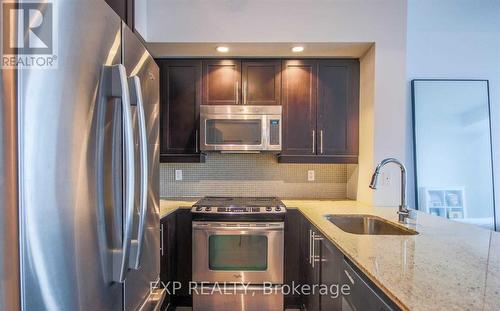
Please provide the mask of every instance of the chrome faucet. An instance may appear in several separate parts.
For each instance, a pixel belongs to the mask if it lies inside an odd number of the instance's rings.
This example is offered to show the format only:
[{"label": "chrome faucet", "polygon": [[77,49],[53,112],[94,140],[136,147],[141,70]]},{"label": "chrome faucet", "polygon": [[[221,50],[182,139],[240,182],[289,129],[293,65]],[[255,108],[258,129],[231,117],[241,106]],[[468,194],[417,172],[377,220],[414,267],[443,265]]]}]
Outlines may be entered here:
[{"label": "chrome faucet", "polygon": [[399,206],[398,214],[399,216],[399,222],[405,223],[406,219],[408,218],[410,214],[407,206],[406,197],[406,183],[407,185],[406,169],[403,163],[397,159],[393,158],[388,158],[381,161],[377,166],[373,174],[369,187],[374,190],[377,189],[378,178],[380,171],[386,164],[391,163],[395,163],[400,167],[401,171],[401,203]]}]

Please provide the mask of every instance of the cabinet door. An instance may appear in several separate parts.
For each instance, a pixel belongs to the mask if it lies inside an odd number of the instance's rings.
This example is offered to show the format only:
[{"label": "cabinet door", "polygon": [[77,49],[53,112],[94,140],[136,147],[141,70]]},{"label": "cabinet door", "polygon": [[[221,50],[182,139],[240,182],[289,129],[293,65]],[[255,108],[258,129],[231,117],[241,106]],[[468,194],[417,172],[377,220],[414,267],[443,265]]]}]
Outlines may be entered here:
[{"label": "cabinet door", "polygon": [[[160,224],[160,235],[161,233],[160,242],[160,280],[165,284],[169,284],[168,282],[176,280],[175,272],[176,274],[175,265],[176,236],[175,234],[176,216],[175,212],[161,219]],[[164,306],[166,306],[170,303],[172,303],[172,297],[169,296],[165,298]],[[172,292],[171,284],[168,289]]]},{"label": "cabinet door", "polygon": [[321,60],[319,64],[318,95],[317,118],[318,118],[317,129],[319,133],[318,152],[319,155],[347,156],[353,156],[357,159],[358,151],[359,131],[359,60]]},{"label": "cabinet door", "polygon": [[[315,284],[319,284],[320,280],[320,270],[319,257],[316,257],[317,261],[313,263],[314,255],[320,256],[320,249],[321,241],[318,241],[321,237],[317,234],[317,230],[311,225],[307,219],[303,217],[302,220],[301,230],[302,234],[301,241],[301,252],[302,256],[301,264],[302,284],[308,284],[311,288]],[[310,292],[307,296],[304,292],[303,301],[303,309],[309,311],[320,311],[320,296],[318,292],[314,293]]]},{"label": "cabinet door", "polygon": [[161,154],[190,154],[198,152],[199,115],[199,108],[201,100],[201,61],[185,60],[171,60],[167,61],[161,61],[161,120],[160,124],[161,130]]},{"label": "cabinet door", "polygon": [[[303,260],[304,257],[301,251],[300,241],[302,237],[301,225],[303,217],[297,209],[288,208],[285,221],[284,238],[284,245],[285,255],[284,260],[285,264],[284,269],[284,283],[292,287],[292,284],[302,284],[302,281],[300,271],[303,265],[306,264]],[[300,308],[300,304],[301,296],[293,292],[285,296],[285,309],[296,309]]]},{"label": "cabinet door", "polygon": [[181,208],[176,211],[176,255],[175,253],[176,261],[176,280],[182,283],[182,288],[177,293],[178,295],[176,305],[180,305],[184,306],[192,304],[192,299],[189,292],[189,283],[192,279],[192,221],[191,210]]},{"label": "cabinet door", "polygon": [[134,29],[134,6],[135,0],[105,0],[108,5],[118,14],[123,21],[125,21],[128,26],[132,29]]},{"label": "cabinet door", "polygon": [[[321,271],[320,275],[321,283],[327,285],[330,289],[330,286],[341,286],[341,275],[343,260],[343,255],[337,248],[327,241],[323,241],[321,244]],[[332,297],[332,295],[323,295],[320,302],[321,310],[338,311],[342,310],[340,292],[338,297]]]},{"label": "cabinet door", "polygon": [[343,260],[341,280],[342,284],[348,284],[350,287],[350,294],[342,297],[342,311],[362,311],[366,310],[383,311],[387,311],[400,310],[397,306],[385,296],[381,294],[381,290],[371,284],[370,284],[366,277],[359,272],[355,270],[351,264],[345,260]]},{"label": "cabinet door", "polygon": [[316,112],[317,90],[317,80],[318,62],[313,60],[285,60],[282,65],[283,69],[282,84],[283,97],[282,101],[283,109],[283,154],[294,155],[307,155],[316,154]]},{"label": "cabinet door", "polygon": [[237,60],[208,60],[203,62],[203,105],[233,105],[241,103],[241,61]]},{"label": "cabinet door", "polygon": [[281,60],[249,60],[242,62],[242,103],[249,105],[280,105],[281,87]]}]

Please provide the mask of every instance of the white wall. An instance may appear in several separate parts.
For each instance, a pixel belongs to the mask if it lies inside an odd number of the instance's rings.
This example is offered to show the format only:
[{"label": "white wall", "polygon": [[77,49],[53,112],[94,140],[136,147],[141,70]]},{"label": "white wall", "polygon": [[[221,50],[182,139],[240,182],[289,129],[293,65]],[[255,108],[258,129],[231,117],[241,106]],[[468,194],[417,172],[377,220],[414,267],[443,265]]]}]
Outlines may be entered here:
[{"label": "white wall", "polygon": [[[407,60],[408,82],[412,79],[419,78],[466,78],[486,79],[490,80],[490,92],[494,157],[494,166],[496,185],[496,204],[500,207],[500,0],[408,0],[408,15]],[[409,144],[407,149],[412,150]]]},{"label": "white wall", "polygon": [[145,39],[147,38],[148,16],[147,17],[148,5],[148,0],[137,0],[139,1],[135,1],[134,6],[135,11],[134,14],[134,21],[135,25],[134,26],[136,31]]},{"label": "white wall", "polygon": [[[151,42],[294,42],[302,43],[313,42],[375,42],[375,48],[373,52],[374,76],[372,116],[374,120],[372,135],[373,139],[373,150],[366,151],[372,156],[360,171],[360,191],[369,191],[366,182],[375,163],[387,156],[393,156],[406,160],[407,131],[406,118],[408,111],[405,82],[406,78],[406,0],[294,0],[153,0],[148,2],[148,24],[146,41]],[[391,187],[383,187],[373,195],[373,201],[380,205],[397,205],[399,200],[398,177]],[[364,201],[372,200],[370,195],[363,195],[358,198]]]}]

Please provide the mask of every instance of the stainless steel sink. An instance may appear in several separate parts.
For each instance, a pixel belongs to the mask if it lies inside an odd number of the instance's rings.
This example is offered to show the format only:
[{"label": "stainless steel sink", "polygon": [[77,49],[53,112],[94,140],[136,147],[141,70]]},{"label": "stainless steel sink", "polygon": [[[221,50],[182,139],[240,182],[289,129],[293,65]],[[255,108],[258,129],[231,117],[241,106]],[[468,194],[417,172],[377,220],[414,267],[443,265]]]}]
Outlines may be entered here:
[{"label": "stainless steel sink", "polygon": [[347,214],[331,214],[324,217],[345,232],[363,235],[416,235],[418,232],[392,223],[382,218],[371,215]]}]

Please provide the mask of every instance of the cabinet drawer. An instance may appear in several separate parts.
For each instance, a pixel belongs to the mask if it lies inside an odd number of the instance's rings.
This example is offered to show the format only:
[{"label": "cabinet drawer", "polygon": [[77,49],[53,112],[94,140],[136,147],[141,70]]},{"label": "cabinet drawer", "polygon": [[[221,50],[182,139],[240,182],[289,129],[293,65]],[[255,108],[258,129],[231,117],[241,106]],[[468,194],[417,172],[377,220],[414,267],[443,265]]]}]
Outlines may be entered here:
[{"label": "cabinet drawer", "polygon": [[351,264],[344,260],[342,267],[341,284],[347,284],[351,287],[350,294],[342,297],[342,311],[363,311],[367,310],[386,311],[391,311],[395,309],[388,305],[380,295],[376,293],[370,285],[352,268]]}]

